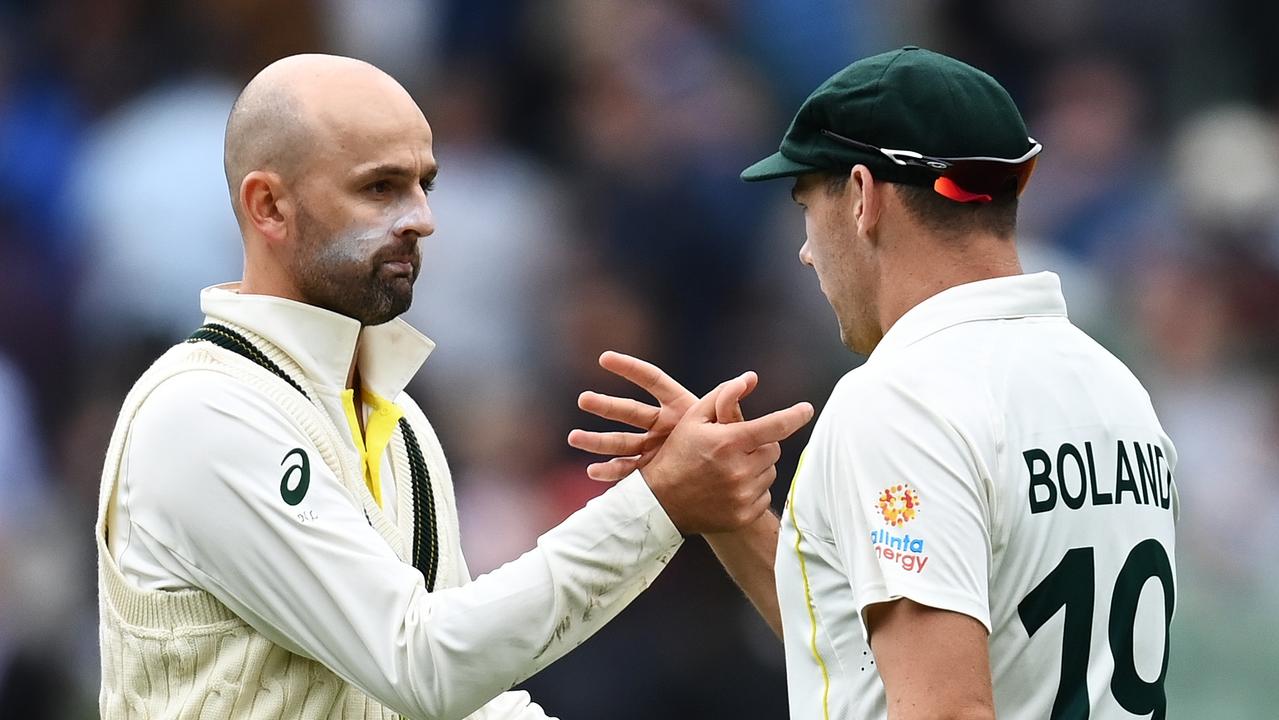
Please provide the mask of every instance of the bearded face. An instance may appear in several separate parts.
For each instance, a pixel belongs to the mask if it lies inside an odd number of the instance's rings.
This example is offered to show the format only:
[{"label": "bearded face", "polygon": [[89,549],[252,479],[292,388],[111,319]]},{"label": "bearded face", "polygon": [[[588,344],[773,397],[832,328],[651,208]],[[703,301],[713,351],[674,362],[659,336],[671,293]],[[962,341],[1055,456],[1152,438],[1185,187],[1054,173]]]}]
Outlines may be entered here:
[{"label": "bearded face", "polygon": [[421,257],[416,238],[396,237],[390,223],[355,224],[340,228],[329,227],[304,207],[299,205],[297,219],[298,240],[295,273],[299,289],[306,302],[358,320],[365,326],[378,325],[389,321],[405,312],[411,306],[414,282],[421,270]]}]

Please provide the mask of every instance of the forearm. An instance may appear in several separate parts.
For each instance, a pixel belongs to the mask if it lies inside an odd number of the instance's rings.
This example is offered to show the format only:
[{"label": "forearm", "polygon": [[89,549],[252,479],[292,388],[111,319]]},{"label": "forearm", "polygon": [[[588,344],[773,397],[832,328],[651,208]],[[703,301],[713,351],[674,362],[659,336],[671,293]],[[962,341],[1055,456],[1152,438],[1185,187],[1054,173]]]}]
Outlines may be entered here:
[{"label": "forearm", "polygon": [[769,626],[780,639],[782,632],[780,610],[777,597],[774,566],[780,526],[778,518],[770,511],[766,511],[757,521],[735,532],[710,534],[704,536],[717,557],[735,583],[739,586]]},{"label": "forearm", "polygon": [[[682,541],[637,476],[596,499],[538,540],[538,548],[462,587],[434,593],[427,600],[429,622],[417,625],[422,657],[429,651],[439,674],[427,682],[455,694],[450,685],[474,688],[466,704],[488,699],[546,667],[600,629],[639,595],[665,566]],[[643,512],[635,504],[653,502],[652,512]]]},{"label": "forearm", "polygon": [[961,706],[946,703],[947,701],[930,698],[922,699],[921,698],[889,700],[888,720],[996,720],[994,708],[989,704],[977,703]]},{"label": "forearm", "polygon": [[[317,660],[378,701],[410,717],[463,718],[583,642],[631,602],[656,577],[679,545],[679,536],[654,501],[633,482],[605,494],[540,538],[537,549],[465,585],[427,593],[417,572],[386,553],[369,554],[364,543],[351,542],[357,531],[371,532],[355,522],[314,543],[314,533],[289,533],[289,543],[257,543],[254,547],[274,547],[278,552],[259,554],[264,563],[245,563],[219,551],[191,568],[205,587],[253,626],[284,647]],[[513,717],[535,719],[540,711],[528,706]],[[497,717],[511,719],[509,701]]]},{"label": "forearm", "polygon": [[[247,386],[207,373],[189,373],[158,388],[134,420],[135,438],[127,458],[131,528],[155,552],[155,561],[173,575],[175,586],[206,590],[271,642],[320,663],[374,699],[406,716],[460,720],[585,640],[622,609],[655,578],[681,542],[680,534],[640,476],[625,479],[540,538],[536,549],[473,582],[428,593],[419,571],[402,560],[359,508],[308,437],[282,412]],[[263,482],[266,470],[273,479],[290,447],[312,457],[304,499],[295,506],[282,496],[279,482]],[[457,553],[455,532],[445,523],[440,550]],[[538,717],[531,707],[516,718]]]}]

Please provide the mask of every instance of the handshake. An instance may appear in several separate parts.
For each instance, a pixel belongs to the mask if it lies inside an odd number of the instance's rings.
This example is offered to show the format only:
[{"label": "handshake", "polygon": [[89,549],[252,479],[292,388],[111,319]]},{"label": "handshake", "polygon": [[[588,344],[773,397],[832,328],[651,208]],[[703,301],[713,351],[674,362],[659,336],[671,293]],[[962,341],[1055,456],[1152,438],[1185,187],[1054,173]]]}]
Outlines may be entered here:
[{"label": "handshake", "polygon": [[699,399],[657,367],[635,357],[608,351],[600,357],[600,366],[640,387],[658,401],[659,405],[586,391],[579,398],[579,407],[589,413],[638,428],[641,432],[594,432],[577,429],[569,434],[568,443],[575,448],[613,458],[588,466],[588,476],[601,481],[617,481],[638,469],[675,526],[685,535],[731,532],[751,524],[770,508],[770,488],[777,475],[775,465],[780,456],[780,442],[811,421],[815,410],[807,401],[751,420],[744,419],[739,402],[756,388],[758,378],[752,371],[722,383]]}]

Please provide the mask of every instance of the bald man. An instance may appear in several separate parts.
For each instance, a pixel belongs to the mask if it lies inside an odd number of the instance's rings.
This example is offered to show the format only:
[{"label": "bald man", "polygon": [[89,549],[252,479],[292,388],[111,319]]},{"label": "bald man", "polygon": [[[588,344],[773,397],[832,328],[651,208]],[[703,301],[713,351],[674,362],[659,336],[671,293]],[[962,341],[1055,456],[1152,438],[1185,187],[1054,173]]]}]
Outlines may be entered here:
[{"label": "bald man", "polygon": [[264,69],[243,91],[228,119],[225,164],[232,203],[245,243],[243,280],[206,289],[200,299],[207,323],[155,362],[125,399],[104,466],[98,524],[103,717],[298,718],[545,718],[524,692],[506,692],[588,638],[650,584],[687,535],[732,530],[753,522],[767,508],[779,442],[812,418],[806,403],[733,426],[713,423],[755,385],[753,374],[733,379],[698,401],[640,473],[634,472],[540,539],[535,549],[490,574],[471,580],[461,551],[449,468],[431,425],[404,389],[433,344],[398,318],[409,306],[421,262],[420,241],[435,229],[427,199],[437,172],[430,127],[409,94],[386,74],[358,60],[312,55],[287,58]]}]

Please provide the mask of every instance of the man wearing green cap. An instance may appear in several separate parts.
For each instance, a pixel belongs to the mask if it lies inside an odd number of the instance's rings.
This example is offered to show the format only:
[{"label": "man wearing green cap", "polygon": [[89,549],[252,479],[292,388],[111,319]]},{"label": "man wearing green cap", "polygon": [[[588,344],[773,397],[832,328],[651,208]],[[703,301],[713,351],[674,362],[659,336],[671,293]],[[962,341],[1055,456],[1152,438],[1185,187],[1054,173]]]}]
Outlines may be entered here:
[{"label": "man wearing green cap", "polygon": [[[767,618],[783,627],[792,718],[1164,718],[1169,625],[1174,603],[1175,448],[1160,426],[1146,391],[1123,364],[1069,322],[1058,278],[1053,273],[1022,274],[1014,237],[1017,203],[1039,150],[1007,92],[989,75],[944,55],[909,47],[856,62],[824,82],[800,107],[777,152],[741,173],[746,181],[793,177],[792,197],[804,210],[806,237],[799,259],[814,268],[848,347],[869,359],[839,382],[811,434],[780,521],[766,514],[745,534],[712,538],[720,558]],[[663,402],[660,414],[584,396],[583,408],[644,426],[649,442],[672,424],[692,398],[656,368],[612,357],[613,370],[638,381]],[[628,470],[641,456],[614,459],[592,473]]]}]

